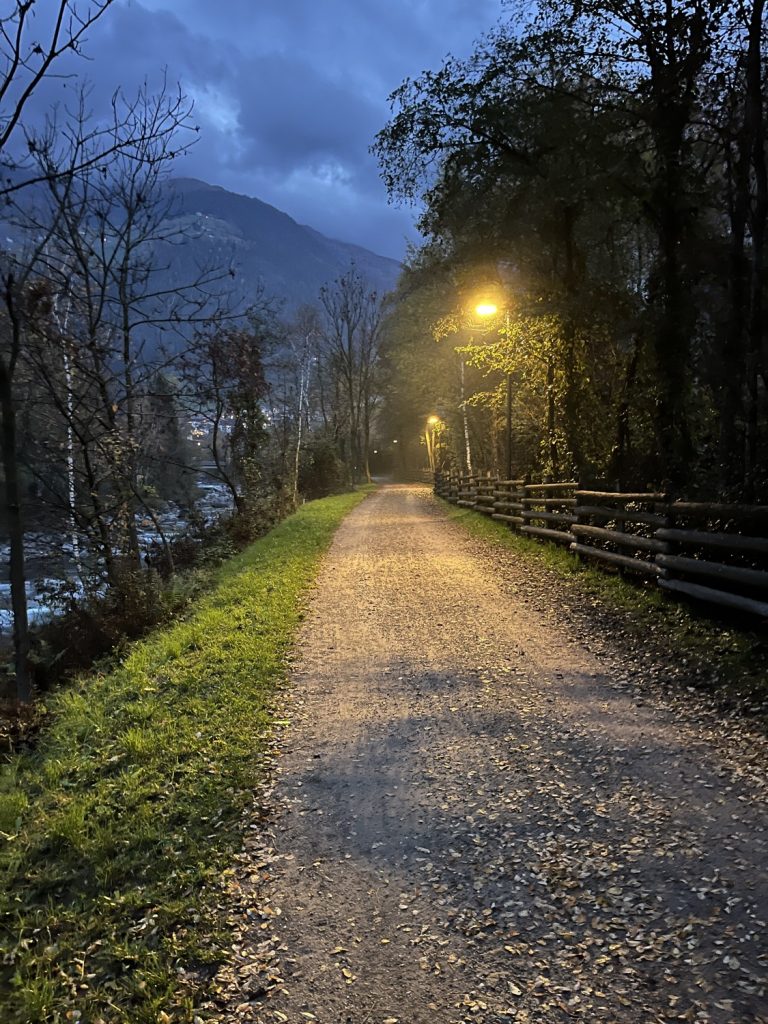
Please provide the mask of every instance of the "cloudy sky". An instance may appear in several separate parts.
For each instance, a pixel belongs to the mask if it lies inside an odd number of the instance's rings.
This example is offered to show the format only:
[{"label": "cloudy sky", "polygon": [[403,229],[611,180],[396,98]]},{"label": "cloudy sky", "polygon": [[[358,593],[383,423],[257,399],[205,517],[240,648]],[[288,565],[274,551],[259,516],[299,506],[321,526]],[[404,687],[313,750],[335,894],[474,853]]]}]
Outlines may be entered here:
[{"label": "cloudy sky", "polygon": [[146,77],[157,83],[164,67],[194,101],[203,137],[178,171],[265,200],[325,233],[397,258],[403,255],[406,236],[413,238],[413,211],[389,208],[377,168],[367,149],[389,115],[387,96],[404,78],[438,65],[446,53],[465,54],[478,36],[493,26],[501,14],[501,0],[119,0],[90,32],[86,49],[90,60],[84,66],[97,94],[104,97],[120,84],[130,93]]}]

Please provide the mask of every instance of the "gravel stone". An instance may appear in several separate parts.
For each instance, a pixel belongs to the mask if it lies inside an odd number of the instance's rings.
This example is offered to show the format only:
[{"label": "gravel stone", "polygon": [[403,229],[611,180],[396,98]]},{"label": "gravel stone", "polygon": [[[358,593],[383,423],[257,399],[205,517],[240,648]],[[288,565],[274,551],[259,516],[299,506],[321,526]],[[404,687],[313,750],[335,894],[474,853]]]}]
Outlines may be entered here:
[{"label": "gravel stone", "polygon": [[233,926],[233,962],[219,973],[205,1019],[334,1024],[553,1024],[557,1022],[764,1024],[768,1021],[768,901],[765,742],[739,721],[728,721],[690,693],[685,706],[655,684],[658,668],[567,607],[552,574],[467,535],[423,486],[383,486],[345,519],[326,558],[303,626],[282,714],[290,723],[276,740],[271,784],[258,797],[250,830],[228,886]]}]

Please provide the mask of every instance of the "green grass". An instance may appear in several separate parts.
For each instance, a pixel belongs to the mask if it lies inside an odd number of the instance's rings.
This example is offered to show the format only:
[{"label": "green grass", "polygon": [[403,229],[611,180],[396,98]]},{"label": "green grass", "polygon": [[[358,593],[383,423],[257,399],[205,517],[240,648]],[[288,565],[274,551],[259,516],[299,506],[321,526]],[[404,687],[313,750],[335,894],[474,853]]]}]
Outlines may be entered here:
[{"label": "green grass", "polygon": [[270,735],[275,695],[285,677],[286,656],[301,616],[302,599],[340,520],[371,488],[310,503],[218,570],[211,590],[180,620],[133,645],[119,665],[106,673],[87,675],[48,699],[44,725],[35,748],[3,766],[0,775],[0,919],[4,928],[0,972],[0,1019],[5,1024],[54,1024],[71,1020],[157,1024],[157,1020],[192,1021],[193,994],[179,986],[177,966],[214,964],[224,956],[214,889],[240,839],[238,820],[261,773],[260,756]]},{"label": "green grass", "polygon": [[685,659],[691,670],[691,681],[695,681],[695,667],[700,665],[703,682],[711,686],[713,667],[719,678],[718,690],[723,697],[753,700],[758,703],[768,700],[768,651],[764,637],[746,629],[736,628],[687,604],[670,598],[655,585],[647,585],[591,566],[563,547],[512,533],[504,524],[480,513],[442,502],[448,516],[474,536],[513,551],[520,558],[540,565],[561,577],[566,584],[574,588],[582,604],[619,615],[624,629],[640,641],[651,642],[668,651],[679,666]]}]

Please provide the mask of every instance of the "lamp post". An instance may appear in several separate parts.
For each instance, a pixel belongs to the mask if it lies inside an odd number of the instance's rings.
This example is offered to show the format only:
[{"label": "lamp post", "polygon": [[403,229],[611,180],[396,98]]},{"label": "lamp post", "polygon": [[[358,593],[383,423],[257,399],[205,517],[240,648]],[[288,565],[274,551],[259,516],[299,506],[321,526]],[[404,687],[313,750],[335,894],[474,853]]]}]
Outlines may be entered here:
[{"label": "lamp post", "polygon": [[430,470],[433,475],[436,471],[437,433],[437,428],[441,421],[439,417],[435,415],[430,415],[427,420],[427,426],[425,432],[425,439]]},{"label": "lamp post", "polygon": [[[506,411],[505,434],[505,467],[507,480],[512,480],[512,379],[511,372],[506,373]],[[485,318],[494,316],[499,312],[498,307],[494,302],[484,301],[475,305],[475,313],[479,316]],[[508,339],[509,332],[509,311],[506,307],[504,311],[505,327],[505,334]]]}]

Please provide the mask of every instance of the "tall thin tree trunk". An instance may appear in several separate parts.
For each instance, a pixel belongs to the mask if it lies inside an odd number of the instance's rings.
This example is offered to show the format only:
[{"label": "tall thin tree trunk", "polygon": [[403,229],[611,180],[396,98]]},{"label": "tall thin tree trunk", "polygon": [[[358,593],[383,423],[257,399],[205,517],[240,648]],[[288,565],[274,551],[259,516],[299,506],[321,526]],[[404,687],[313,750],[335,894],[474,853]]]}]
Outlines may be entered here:
[{"label": "tall thin tree trunk", "polygon": [[66,439],[67,488],[68,494],[68,513],[75,568],[78,577],[82,583],[84,578],[79,532],[77,527],[76,510],[76,492],[73,421],[74,417],[74,397],[72,383],[72,370],[68,347],[67,333],[71,302],[68,295],[63,322],[58,315],[58,295],[53,304],[53,312],[56,319],[62,351],[65,382],[65,405],[67,414]]},{"label": "tall thin tree trunk", "polygon": [[76,516],[76,492],[74,446],[74,437],[72,425],[74,413],[74,399],[72,387],[72,377],[70,361],[65,342],[63,352],[66,393],[67,423],[66,432],[66,454],[69,516],[73,556],[76,572],[82,583],[84,574]]},{"label": "tall thin tree trunk", "polygon": [[[0,412],[2,419],[0,434],[5,481],[6,515],[10,549],[10,577],[15,665],[15,678],[16,696],[19,702],[25,704],[31,702],[31,688],[28,663],[29,647],[29,636],[24,555],[24,528],[21,502],[17,452],[16,415],[12,390],[13,379],[12,366],[4,358],[0,358]],[[18,328],[14,323],[12,329],[16,335]]]},{"label": "tall thin tree trunk", "polygon": [[553,360],[550,356],[547,360],[547,442],[552,476],[555,480],[559,474],[559,458],[556,434],[556,412],[555,389],[555,368]]},{"label": "tall thin tree trunk", "polygon": [[655,336],[655,352],[658,377],[658,397],[656,407],[656,428],[657,446],[662,458],[661,467],[662,475],[677,486],[681,485],[689,467],[690,443],[687,421],[687,372],[690,335],[682,278],[680,253],[683,231],[679,207],[682,188],[679,145],[670,142],[667,153],[661,153],[664,166],[663,180],[657,192],[657,203],[660,209],[660,267],[657,296],[659,323]]},{"label": "tall thin tree trunk", "polygon": [[745,475],[743,434],[738,425],[743,413],[742,401],[745,373],[745,325],[747,317],[747,301],[748,261],[745,250],[745,241],[749,202],[749,146],[745,119],[737,141],[735,156],[726,144],[726,156],[729,167],[729,217],[731,231],[729,281],[729,315],[722,346],[719,397],[719,472],[721,493],[726,494],[743,487]]},{"label": "tall thin tree trunk", "polygon": [[124,508],[128,557],[141,569],[141,557],[136,520],[136,506],[135,493],[138,483],[137,479],[135,451],[136,439],[136,422],[135,389],[133,378],[132,359],[131,330],[125,301],[121,295],[123,303],[123,316],[122,333],[123,383],[125,394],[125,415],[124,450],[121,454],[119,472],[125,474],[125,479],[119,482]]},{"label": "tall thin tree trunk", "polygon": [[460,404],[462,413],[465,453],[465,460],[468,474],[472,475],[473,471],[469,429],[465,389],[465,367],[464,360],[460,358]]},{"label": "tall thin tree trunk", "polygon": [[294,462],[293,485],[293,502],[296,506],[298,502],[298,488],[301,450],[303,435],[303,423],[308,384],[308,368],[307,351],[306,346],[301,361],[299,388],[298,417],[296,446]]},{"label": "tall thin tree trunk", "polygon": [[755,195],[751,223],[753,257],[750,287],[751,296],[747,356],[747,380],[748,402],[746,428],[745,477],[745,491],[748,499],[754,498],[759,455],[759,380],[763,353],[765,246],[768,211],[768,169],[766,165],[764,107],[762,91],[762,65],[761,46],[765,0],[754,0],[751,13],[747,67],[747,120],[750,128]]},{"label": "tall thin tree trunk", "polygon": [[617,413],[617,428],[616,455],[614,467],[621,487],[627,487],[627,467],[631,463],[632,445],[632,438],[630,424],[630,415],[641,350],[641,344],[640,337],[635,337],[633,350],[628,362]]},{"label": "tall thin tree trunk", "polygon": [[367,484],[373,483],[370,468],[370,424],[371,416],[369,395],[366,388],[363,399],[363,467]]},{"label": "tall thin tree trunk", "polygon": [[349,450],[351,478],[353,483],[356,483],[358,479],[359,447],[357,429],[357,419],[354,394],[354,385],[351,366],[347,375],[347,400],[349,413]]},{"label": "tall thin tree trunk", "polygon": [[110,533],[101,499],[99,485],[96,472],[87,442],[81,439],[81,453],[86,483],[97,531],[107,579],[110,586],[116,585],[117,581]]},{"label": "tall thin tree trunk", "polygon": [[565,262],[565,284],[568,306],[563,327],[564,352],[563,367],[565,383],[563,409],[564,428],[567,446],[572,458],[577,478],[580,477],[583,461],[579,433],[579,391],[580,381],[576,366],[577,332],[573,314],[573,307],[578,287],[578,276],[576,254],[576,229],[577,209],[573,204],[567,204],[562,216]]}]

